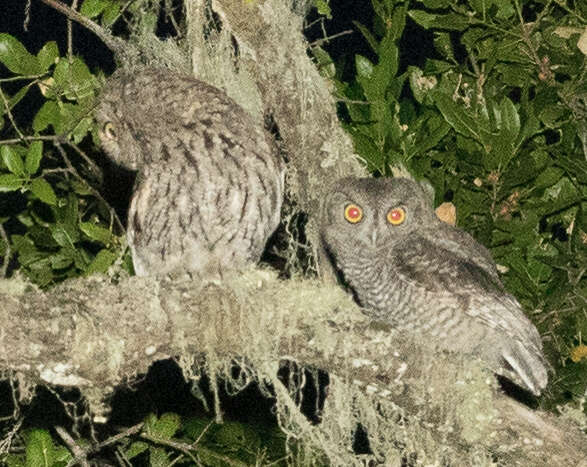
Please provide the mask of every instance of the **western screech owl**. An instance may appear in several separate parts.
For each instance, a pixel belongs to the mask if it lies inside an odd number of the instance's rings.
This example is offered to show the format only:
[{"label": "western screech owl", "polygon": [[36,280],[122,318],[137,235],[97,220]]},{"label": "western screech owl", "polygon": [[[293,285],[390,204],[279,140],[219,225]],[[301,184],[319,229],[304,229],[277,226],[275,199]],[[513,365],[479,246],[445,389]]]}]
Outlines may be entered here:
[{"label": "western screech owl", "polygon": [[258,261],[268,238],[278,225],[283,194],[283,169],[271,140],[253,118],[222,91],[192,77],[163,69],[146,69],[136,73],[117,72],[106,84],[95,112],[102,146],[112,159],[120,165],[139,171],[128,216],[127,235],[136,275],[163,274],[177,270],[199,273],[211,273],[238,268]]},{"label": "western screech owl", "polygon": [[545,388],[548,378],[540,337],[535,327],[524,314],[519,303],[504,290],[489,252],[466,233],[439,220],[434,213],[431,201],[419,183],[403,178],[346,178],[338,181],[324,201],[320,226],[321,239],[326,250],[361,304],[371,316],[391,324],[394,328],[423,336],[440,348],[479,357],[492,370],[537,395]]}]

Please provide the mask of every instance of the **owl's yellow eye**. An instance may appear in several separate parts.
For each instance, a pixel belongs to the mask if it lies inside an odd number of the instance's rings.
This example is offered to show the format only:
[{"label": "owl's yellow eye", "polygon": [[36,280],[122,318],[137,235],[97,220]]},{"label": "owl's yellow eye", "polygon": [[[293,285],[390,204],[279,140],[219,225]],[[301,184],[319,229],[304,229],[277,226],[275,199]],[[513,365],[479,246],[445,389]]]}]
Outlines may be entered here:
[{"label": "owl's yellow eye", "polygon": [[387,215],[387,219],[390,224],[395,225],[399,225],[403,223],[405,219],[406,214],[404,209],[402,208],[393,208],[388,211]]},{"label": "owl's yellow eye", "polygon": [[355,224],[361,221],[363,217],[363,212],[361,208],[357,204],[350,204],[346,205],[344,212],[344,216],[347,221],[353,224]]},{"label": "owl's yellow eye", "polygon": [[116,137],[116,131],[114,125],[110,122],[106,122],[103,127],[103,133],[107,138],[111,139],[115,139]]}]

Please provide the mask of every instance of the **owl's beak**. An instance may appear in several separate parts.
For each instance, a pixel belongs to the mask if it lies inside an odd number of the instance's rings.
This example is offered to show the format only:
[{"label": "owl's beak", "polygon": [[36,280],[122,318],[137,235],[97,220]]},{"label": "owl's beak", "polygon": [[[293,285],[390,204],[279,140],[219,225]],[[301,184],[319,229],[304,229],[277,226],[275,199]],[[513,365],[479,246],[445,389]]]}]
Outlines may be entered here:
[{"label": "owl's beak", "polygon": [[377,232],[374,230],[371,235],[372,246],[375,248],[377,247]]}]

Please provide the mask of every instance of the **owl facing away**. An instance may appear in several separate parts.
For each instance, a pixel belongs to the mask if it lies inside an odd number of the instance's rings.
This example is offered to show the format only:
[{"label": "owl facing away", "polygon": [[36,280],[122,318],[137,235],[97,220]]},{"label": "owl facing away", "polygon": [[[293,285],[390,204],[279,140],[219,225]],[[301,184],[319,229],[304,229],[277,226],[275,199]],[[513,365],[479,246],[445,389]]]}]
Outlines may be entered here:
[{"label": "owl facing away", "polygon": [[545,388],[548,378],[540,337],[535,327],[524,314],[519,303],[504,290],[489,251],[464,232],[436,218],[430,198],[419,183],[403,178],[346,178],[337,181],[323,203],[320,232],[324,247],[363,307],[375,319],[387,322],[400,331],[422,336],[439,348],[480,358],[490,369],[537,395]]},{"label": "owl facing away", "polygon": [[202,274],[215,274],[227,269],[237,269],[258,262],[268,238],[278,225],[283,194],[283,169],[271,140],[257,122],[222,91],[192,77],[161,69],[147,69],[136,73],[117,73],[106,84],[95,111],[102,147],[116,163],[138,172],[128,216],[127,237],[137,275],[155,275],[178,271]]}]

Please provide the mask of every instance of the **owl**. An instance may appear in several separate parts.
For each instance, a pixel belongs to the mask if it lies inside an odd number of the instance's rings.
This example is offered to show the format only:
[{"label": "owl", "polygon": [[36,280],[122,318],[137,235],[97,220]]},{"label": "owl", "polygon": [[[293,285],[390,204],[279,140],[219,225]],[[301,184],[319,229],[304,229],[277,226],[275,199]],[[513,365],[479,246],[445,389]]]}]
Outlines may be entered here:
[{"label": "owl", "polygon": [[388,323],[401,332],[421,336],[438,348],[479,358],[493,371],[538,396],[548,383],[547,366],[538,331],[525,315],[516,299],[505,291],[489,251],[463,231],[439,220],[435,215],[430,197],[420,183],[404,178],[346,178],[337,181],[323,202],[320,223],[321,240],[326,252],[353,292],[360,305],[374,318]]},{"label": "owl", "polygon": [[107,82],[95,110],[101,144],[106,153],[118,164],[138,172],[127,220],[127,236],[136,275],[155,275],[181,271],[198,274],[220,273],[228,269],[238,269],[258,262],[268,239],[279,223],[283,192],[283,167],[270,138],[254,119],[222,91],[192,77],[163,69],[146,69],[136,73],[118,72]]}]

